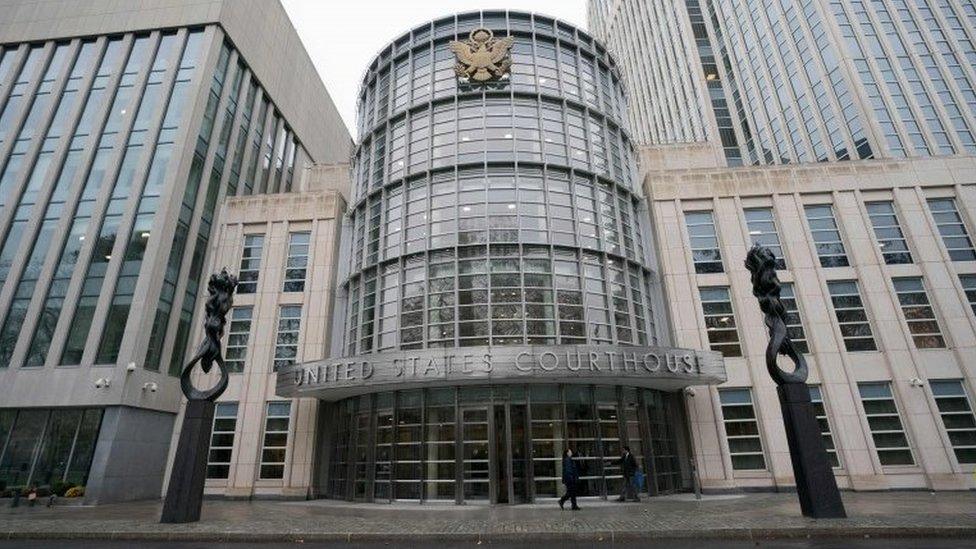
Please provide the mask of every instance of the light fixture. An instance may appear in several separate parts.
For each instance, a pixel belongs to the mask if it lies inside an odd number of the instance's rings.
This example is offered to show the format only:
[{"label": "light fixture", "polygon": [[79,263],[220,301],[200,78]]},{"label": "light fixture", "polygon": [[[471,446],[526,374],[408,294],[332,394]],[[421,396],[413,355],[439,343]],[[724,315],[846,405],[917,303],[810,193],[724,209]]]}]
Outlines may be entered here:
[{"label": "light fixture", "polygon": [[516,208],[516,205],[514,204],[508,204],[508,209],[512,210]]},{"label": "light fixture", "polygon": [[706,80],[707,80],[711,81],[716,79],[717,78],[717,74],[713,73],[708,73],[706,76]]},{"label": "light fixture", "polygon": [[761,231],[755,230],[749,231],[749,234],[752,235],[760,235],[762,234]]},{"label": "light fixture", "polygon": [[141,232],[141,237],[145,239],[147,239],[150,237],[150,233],[148,232],[143,232],[142,234]]},{"label": "light fixture", "polygon": [[105,255],[105,259],[107,260],[111,260],[111,255]]},{"label": "light fixture", "polygon": [[84,241],[85,239],[85,235],[84,237],[83,235],[79,237],[79,241]]},{"label": "light fixture", "polygon": [[504,134],[504,138],[508,139],[512,138],[512,134]]}]

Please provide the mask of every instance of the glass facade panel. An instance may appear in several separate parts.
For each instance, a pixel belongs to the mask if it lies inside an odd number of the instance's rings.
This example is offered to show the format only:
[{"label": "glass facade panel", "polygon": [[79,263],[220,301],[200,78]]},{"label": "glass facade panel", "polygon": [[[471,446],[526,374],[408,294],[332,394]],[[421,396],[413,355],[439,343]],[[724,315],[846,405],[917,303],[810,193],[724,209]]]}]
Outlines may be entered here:
[{"label": "glass facade panel", "polygon": [[890,383],[886,382],[876,383],[857,383],[861,400],[874,442],[875,448],[881,465],[914,465],[915,461],[899,415],[899,411],[891,391]]},{"label": "glass facade panel", "polygon": [[32,486],[48,488],[60,496],[71,486],[85,486],[103,413],[101,408],[77,409],[60,409],[0,410],[0,482],[6,485],[7,489],[22,489]]}]

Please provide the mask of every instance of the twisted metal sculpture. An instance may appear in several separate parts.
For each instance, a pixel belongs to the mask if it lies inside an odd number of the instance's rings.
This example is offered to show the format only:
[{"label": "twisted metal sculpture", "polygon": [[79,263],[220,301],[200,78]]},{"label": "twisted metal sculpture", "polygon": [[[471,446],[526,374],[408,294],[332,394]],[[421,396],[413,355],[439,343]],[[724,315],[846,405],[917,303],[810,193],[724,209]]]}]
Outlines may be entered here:
[{"label": "twisted metal sculpture", "polygon": [[[746,257],[745,266],[750,272],[754,295],[759,302],[760,308],[765,316],[765,323],[769,331],[770,339],[766,349],[765,358],[768,372],[778,385],[786,383],[805,383],[808,376],[808,369],[805,359],[796,349],[788,333],[786,323],[786,310],[780,298],[781,286],[775,269],[776,261],[775,255],[770,249],[757,244],[750,249]],[[795,367],[792,372],[785,371],[779,367],[776,357],[781,354],[791,359]]]},{"label": "twisted metal sculpture", "polygon": [[[229,374],[225,366],[221,348],[221,342],[226,322],[226,316],[233,304],[233,294],[238,283],[237,277],[227,273],[226,269],[222,269],[220,273],[211,275],[208,284],[209,297],[205,306],[206,316],[204,325],[205,337],[201,343],[196,354],[183,370],[180,378],[182,391],[188,400],[204,400],[213,402],[226,390],[229,380]],[[216,385],[209,390],[201,391],[194,387],[191,380],[191,373],[194,366],[199,363],[204,373],[209,373],[215,361],[220,370],[220,379]]]}]

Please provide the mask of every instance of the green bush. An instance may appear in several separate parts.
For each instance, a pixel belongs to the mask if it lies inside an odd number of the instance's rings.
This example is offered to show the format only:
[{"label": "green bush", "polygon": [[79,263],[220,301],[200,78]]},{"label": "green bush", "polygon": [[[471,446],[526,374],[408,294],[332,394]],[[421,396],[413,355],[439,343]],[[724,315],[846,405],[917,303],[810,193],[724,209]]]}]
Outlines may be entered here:
[{"label": "green bush", "polygon": [[59,480],[52,483],[51,490],[54,494],[60,497],[63,497],[67,491],[71,488],[75,486],[73,483],[61,481]]},{"label": "green bush", "polygon": [[83,486],[75,486],[67,490],[64,497],[71,498],[81,497],[84,496],[85,490]]}]

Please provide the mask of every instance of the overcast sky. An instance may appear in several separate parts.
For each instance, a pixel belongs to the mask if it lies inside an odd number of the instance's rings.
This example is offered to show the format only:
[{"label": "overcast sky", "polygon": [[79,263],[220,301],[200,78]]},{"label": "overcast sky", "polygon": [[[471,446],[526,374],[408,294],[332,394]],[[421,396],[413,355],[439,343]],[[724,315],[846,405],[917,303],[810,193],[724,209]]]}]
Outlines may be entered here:
[{"label": "overcast sky", "polygon": [[355,103],[358,84],[368,63],[389,42],[418,24],[453,13],[481,9],[507,8],[541,13],[555,17],[585,29],[585,0],[281,0],[353,137],[355,124]]}]

